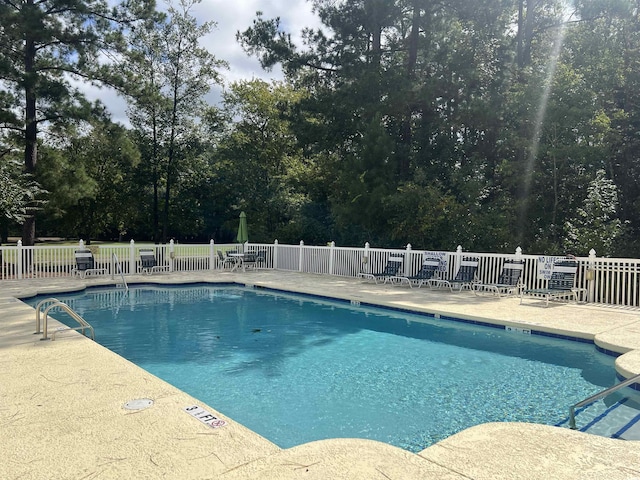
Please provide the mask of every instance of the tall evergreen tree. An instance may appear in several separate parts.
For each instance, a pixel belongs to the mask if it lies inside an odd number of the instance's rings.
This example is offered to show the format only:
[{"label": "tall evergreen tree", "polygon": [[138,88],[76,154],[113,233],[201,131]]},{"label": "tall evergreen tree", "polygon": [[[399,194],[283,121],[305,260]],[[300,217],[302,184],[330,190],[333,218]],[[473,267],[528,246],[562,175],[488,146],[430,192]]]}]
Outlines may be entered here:
[{"label": "tall evergreen tree", "polygon": [[[280,62],[288,76],[296,85],[307,86],[314,95],[306,105],[314,119],[315,135],[304,137],[327,154],[327,173],[336,178],[331,195],[333,214],[338,225],[355,225],[362,235],[349,241],[381,240],[405,243],[411,238],[437,238],[436,233],[401,228],[393,211],[402,201],[398,196],[418,185],[429,186],[434,194],[425,198],[447,198],[461,204],[475,204],[484,194],[485,186],[480,179],[490,162],[495,162],[495,141],[501,111],[489,108],[500,104],[500,95],[505,83],[505,66],[500,64],[509,40],[507,33],[514,6],[499,0],[483,2],[481,14],[473,2],[462,0],[439,2],[416,0],[336,2],[317,0],[314,5],[326,29],[304,30],[306,50],[300,51],[280,28],[278,19],[268,20],[258,16],[252,27],[237,35],[247,51],[258,56],[266,68]],[[419,211],[427,225],[427,215],[439,217],[442,204],[436,202]],[[468,232],[472,211],[450,221],[468,225],[460,232]],[[448,209],[461,215],[464,209]]]},{"label": "tall evergreen tree", "polygon": [[[104,74],[100,69],[100,53],[104,50],[114,47],[118,39],[119,28],[125,23],[132,22],[137,16],[147,14],[151,5],[150,0],[142,0],[138,3],[124,4],[112,8],[106,0],[1,0],[0,5],[0,80],[4,87],[0,109],[0,126],[7,138],[21,145],[24,151],[24,168],[27,173],[34,174],[37,166],[39,133],[65,123],[88,118],[91,114],[91,105],[86,101],[78,88],[73,85],[72,80],[82,80],[99,81]],[[24,221],[23,240],[24,245],[33,245],[35,238],[35,216],[29,215]]]}]

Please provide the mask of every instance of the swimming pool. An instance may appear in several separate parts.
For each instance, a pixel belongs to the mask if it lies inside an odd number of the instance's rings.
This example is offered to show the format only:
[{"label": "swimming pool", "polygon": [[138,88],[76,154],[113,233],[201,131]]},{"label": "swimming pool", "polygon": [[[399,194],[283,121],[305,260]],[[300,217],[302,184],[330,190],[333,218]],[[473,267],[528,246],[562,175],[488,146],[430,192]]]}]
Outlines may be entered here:
[{"label": "swimming pool", "polygon": [[[514,333],[499,329],[431,318],[427,316],[367,307],[353,307],[347,303],[241,287],[197,284],[185,287],[136,286],[127,293],[114,289],[90,289],[74,295],[56,295],[95,326],[96,341],[285,448],[322,438],[353,437],[376,439],[416,452],[467,427],[491,421],[519,421],[554,424],[566,417],[568,406],[615,383],[614,358],[597,352],[592,344]],[[38,298],[28,301],[34,306]]]}]

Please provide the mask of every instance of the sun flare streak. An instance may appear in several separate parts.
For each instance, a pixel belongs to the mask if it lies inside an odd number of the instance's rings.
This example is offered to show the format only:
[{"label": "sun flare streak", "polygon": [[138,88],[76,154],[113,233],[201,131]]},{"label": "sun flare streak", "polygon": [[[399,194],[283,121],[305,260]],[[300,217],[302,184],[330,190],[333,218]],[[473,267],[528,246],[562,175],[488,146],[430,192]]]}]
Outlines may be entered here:
[{"label": "sun flare streak", "polygon": [[547,66],[547,70],[542,92],[536,113],[534,124],[534,128],[531,146],[525,165],[523,192],[523,202],[519,216],[521,224],[519,230],[522,234],[527,211],[532,179],[535,163],[537,157],[549,99],[552,89],[556,70],[560,54],[564,42],[566,26],[562,23],[558,28]]}]

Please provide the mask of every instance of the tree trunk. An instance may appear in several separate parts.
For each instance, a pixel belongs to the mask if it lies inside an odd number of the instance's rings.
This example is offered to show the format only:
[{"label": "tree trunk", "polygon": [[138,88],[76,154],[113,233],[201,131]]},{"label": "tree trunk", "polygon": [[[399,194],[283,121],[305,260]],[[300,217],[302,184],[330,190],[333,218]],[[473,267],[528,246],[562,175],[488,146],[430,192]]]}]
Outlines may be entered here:
[{"label": "tree trunk", "polygon": [[516,64],[518,68],[518,72],[522,68],[523,64],[523,46],[524,24],[524,4],[525,0],[519,0],[518,3],[517,35],[517,43],[516,60]]},{"label": "tree trunk", "polygon": [[[410,93],[406,100],[405,112],[400,124],[398,152],[398,173],[401,178],[408,178],[410,170],[410,159],[411,145],[413,137],[412,133],[413,101],[413,95]],[[407,77],[407,85],[411,86],[415,78],[415,68],[417,64],[419,32],[421,17],[421,8],[415,0],[413,5],[412,26],[408,40],[408,48],[407,67],[406,71]]]},{"label": "tree trunk", "polygon": [[152,118],[152,133],[153,137],[152,156],[153,194],[153,241],[157,244],[160,240],[159,213],[159,175],[158,144],[158,129],[156,116],[154,111]]},{"label": "tree trunk", "polygon": [[[24,162],[24,172],[35,175],[37,159],[37,121],[36,96],[35,92],[37,79],[34,70],[36,52],[35,47],[35,43],[29,32],[27,32],[25,44],[25,55],[24,59],[25,69],[25,139]],[[35,242],[35,217],[33,214],[26,218],[23,227],[23,234],[22,241],[24,246],[33,246]],[[33,0],[28,0],[28,6],[33,7]]]},{"label": "tree trunk", "polygon": [[[539,0],[519,0],[518,5],[518,23],[516,60],[519,76],[522,72],[522,69],[531,64],[531,48],[533,40],[537,13],[536,11],[539,4]],[[526,3],[526,11],[525,8],[525,1]]]},{"label": "tree trunk", "polygon": [[175,154],[175,144],[177,117],[177,92],[175,92],[171,131],[169,143],[168,155],[166,173],[166,183],[164,203],[162,239],[163,243],[167,243],[168,235],[169,219],[170,209],[171,189],[173,186]]},{"label": "tree trunk", "polygon": [[419,30],[421,18],[421,8],[416,4],[419,2],[414,2],[412,20],[412,26],[408,42],[408,51],[407,74],[410,79],[414,77],[414,76],[418,53]]},{"label": "tree trunk", "polygon": [[8,241],[9,229],[9,224],[7,219],[5,218],[0,218],[0,245],[3,243],[7,243]]},{"label": "tree trunk", "polygon": [[164,200],[163,218],[162,233],[162,243],[166,243],[168,238],[169,215],[170,205],[170,194],[172,186],[172,172],[171,159],[169,159],[166,172],[166,184]]}]

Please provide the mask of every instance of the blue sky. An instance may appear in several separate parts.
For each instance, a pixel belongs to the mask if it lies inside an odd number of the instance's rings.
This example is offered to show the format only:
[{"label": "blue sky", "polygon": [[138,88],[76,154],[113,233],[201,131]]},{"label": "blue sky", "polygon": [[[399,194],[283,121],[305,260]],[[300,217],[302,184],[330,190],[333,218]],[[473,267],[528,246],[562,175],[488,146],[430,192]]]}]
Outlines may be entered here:
[{"label": "blue sky", "polygon": [[[232,82],[244,79],[261,78],[266,80],[282,78],[281,71],[276,67],[270,72],[263,71],[257,60],[246,55],[235,39],[236,32],[244,30],[252,24],[258,10],[262,11],[264,18],[280,17],[282,26],[292,34],[293,41],[299,41],[299,34],[303,27],[319,27],[319,21],[312,11],[312,4],[306,0],[204,0],[193,9],[195,15],[201,22],[214,21],[218,26],[202,42],[218,59],[228,61],[229,70],[221,72],[226,86]],[[108,106],[114,121],[128,125],[126,114],[126,102],[111,90],[88,86],[81,87],[89,99],[100,99]],[[223,87],[215,87],[207,98],[210,103],[215,104],[220,100]],[[162,0],[158,0],[158,9],[165,9]]]}]

